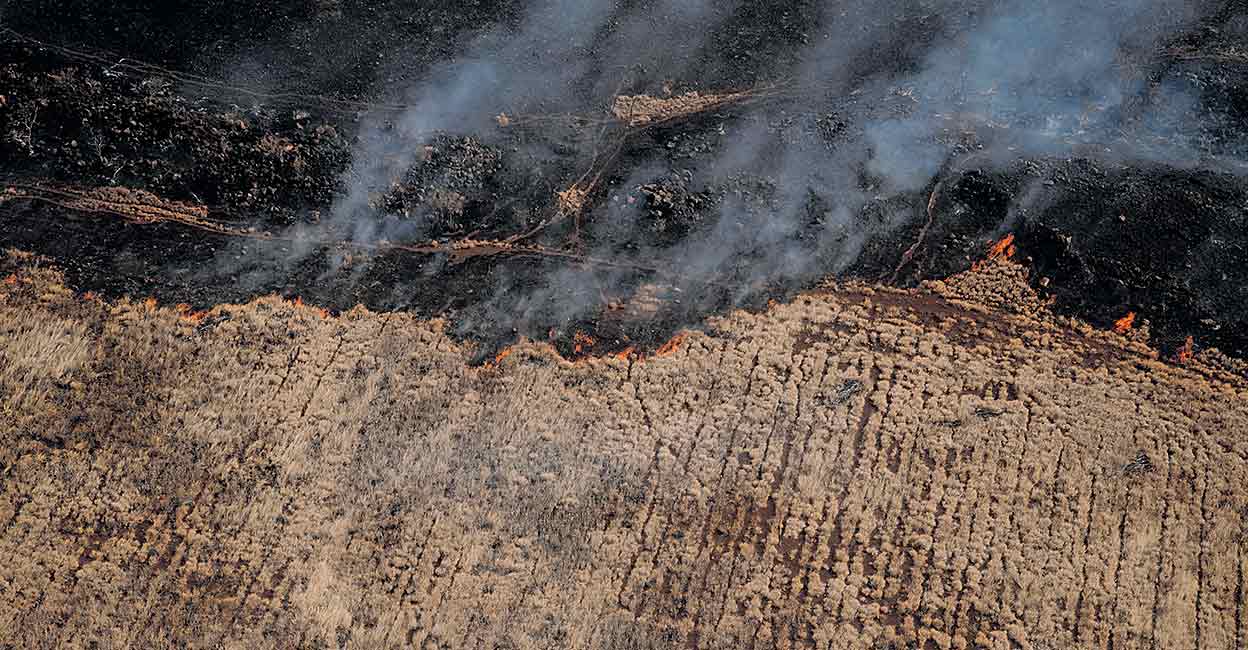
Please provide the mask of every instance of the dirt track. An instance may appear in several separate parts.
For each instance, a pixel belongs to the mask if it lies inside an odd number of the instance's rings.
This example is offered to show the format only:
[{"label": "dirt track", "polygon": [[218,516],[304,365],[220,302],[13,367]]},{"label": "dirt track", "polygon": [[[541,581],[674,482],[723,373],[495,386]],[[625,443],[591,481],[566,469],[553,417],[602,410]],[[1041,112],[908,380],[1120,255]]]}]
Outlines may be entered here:
[{"label": "dirt track", "polygon": [[[358,310],[333,319],[273,298],[196,315],[143,303],[108,304],[63,290],[56,273],[12,255],[0,271],[0,485],[0,647],[870,648],[1241,648],[1248,633],[1244,610],[1248,384],[1207,355],[1184,367],[1158,360],[1146,345],[1049,318],[1007,264],[911,293],[851,287],[805,296],[759,315],[736,313],[711,321],[664,358],[567,363],[542,346],[521,346],[495,366],[474,368],[437,322]],[[965,305],[958,294],[1007,303],[1013,312]]]}]

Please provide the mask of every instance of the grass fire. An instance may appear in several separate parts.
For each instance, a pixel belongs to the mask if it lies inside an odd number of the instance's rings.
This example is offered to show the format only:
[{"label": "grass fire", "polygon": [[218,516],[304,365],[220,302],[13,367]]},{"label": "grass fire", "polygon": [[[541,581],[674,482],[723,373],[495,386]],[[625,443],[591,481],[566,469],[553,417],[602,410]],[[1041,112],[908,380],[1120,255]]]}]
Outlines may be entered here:
[{"label": "grass fire", "polygon": [[917,3],[850,0],[483,0],[479,2],[26,0],[0,9],[0,648],[874,649],[1241,648],[1248,637],[1248,488],[1248,227],[1248,27],[1241,2],[945,0]]},{"label": "grass fire", "polygon": [[1113,329],[1117,334],[1126,334],[1133,329],[1136,318],[1136,312],[1132,311],[1115,321]]}]

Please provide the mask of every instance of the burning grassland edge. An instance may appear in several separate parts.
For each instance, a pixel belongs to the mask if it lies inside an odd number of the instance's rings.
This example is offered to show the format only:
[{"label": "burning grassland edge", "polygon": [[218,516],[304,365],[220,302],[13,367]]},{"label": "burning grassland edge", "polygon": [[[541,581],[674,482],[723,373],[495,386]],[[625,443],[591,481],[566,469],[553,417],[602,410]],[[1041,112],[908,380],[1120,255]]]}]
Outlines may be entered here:
[{"label": "burning grassland edge", "polygon": [[[234,238],[284,242],[290,239],[281,234],[228,223],[211,217],[207,207],[170,201],[146,192],[117,187],[79,188],[64,185],[35,183],[10,185],[0,197],[0,201],[29,201],[48,202],[74,212],[107,215],[138,224],[172,223]],[[420,256],[445,256],[452,266],[483,257],[531,257],[601,268],[650,273],[663,277],[670,271],[655,265],[583,254],[574,248],[558,248],[523,242],[527,235],[517,235],[504,239],[491,240],[466,237],[450,241],[394,242],[383,239],[372,243],[351,241],[321,241],[316,244],[350,253],[357,252],[366,255],[397,253]],[[1016,251],[1015,234],[1007,233],[987,246],[982,258],[971,264],[971,275],[1008,266]],[[1131,311],[1111,325],[1115,332],[1137,340],[1150,336],[1148,326],[1135,327],[1136,312]],[[1170,350],[1170,357],[1178,363],[1188,363],[1199,349],[1194,339]],[[1018,306],[989,292],[981,292],[974,302],[1014,311]],[[569,357],[578,358],[591,349],[598,356],[603,350],[574,341]],[[632,345],[625,344],[606,352],[626,359]],[[184,316],[193,323],[204,315],[183,306]],[[645,290],[654,285],[643,285],[634,298],[641,299]]]},{"label": "burning grassland edge", "polygon": [[[48,338],[61,364],[8,363],[0,373],[6,418],[0,428],[6,479],[0,500],[1,548],[23,553],[31,543],[65,573],[20,569],[13,578],[41,600],[0,600],[2,620],[30,622],[21,634],[74,643],[90,632],[123,638],[137,629],[174,644],[190,630],[265,648],[265,635],[382,647],[483,645],[613,647],[623,635],[641,635],[664,647],[801,646],[838,639],[847,647],[867,647],[876,639],[952,646],[1012,638],[1018,643],[1118,635],[1129,629],[1087,607],[1062,623],[1058,599],[1109,603],[1121,508],[1132,512],[1123,534],[1157,540],[1149,515],[1170,499],[1173,531],[1199,511],[1181,479],[1168,486],[1166,467],[1207,462],[1213,473],[1210,518],[1225,517],[1244,499],[1228,483],[1245,463],[1226,436],[1245,415],[1243,378],[1209,381],[1187,368],[1129,363],[1082,364],[1090,347],[1122,338],[1090,331],[1088,343],[1023,311],[1008,317],[960,302],[1018,275],[1004,264],[944,285],[946,295],[845,284],[832,293],[803,295],[759,313],[732,311],[687,334],[671,354],[646,363],[611,359],[570,364],[541,344],[522,345],[495,369],[468,366],[472,349],[449,338],[444,324],[359,309],[328,318],[274,297],[214,311],[230,317],[201,330],[187,325],[177,309],[140,300],[108,303],[63,290],[55,270],[13,255],[0,268],[17,276],[16,288],[0,289],[0,354],[21,354],[32,336]],[[1147,544],[1131,552],[1148,566],[1202,567],[1205,584],[1227,579],[1224,568],[1189,558],[1183,545]],[[1090,525],[1088,556],[1108,558],[1079,581],[1079,558],[991,540],[1083,540]],[[104,629],[74,617],[58,627],[42,624],[98,596],[118,612]],[[1226,630],[1229,594],[1209,588],[1200,599],[1206,630]],[[166,622],[148,627],[143,585],[169,604]],[[1167,630],[1196,612],[1192,601],[1178,598],[1161,613]],[[1150,576],[1123,574],[1124,585],[1150,599],[1154,589]],[[1166,436],[1180,436],[1193,456],[1168,454]],[[1155,471],[1121,473],[1143,452]],[[77,511],[57,510],[54,499],[73,490]],[[1233,552],[1234,540],[1217,538],[1209,556]],[[955,581],[967,592],[966,601],[936,587]],[[988,494],[1010,507],[987,507]]]},{"label": "burning grassland edge", "polygon": [[[829,295],[878,303],[892,316],[926,324],[957,320],[953,310],[962,310],[974,324],[996,323],[985,332],[1006,327],[1016,330],[1044,330],[1074,349],[1085,349],[1093,362],[1129,357],[1158,359],[1160,354],[1149,346],[1147,325],[1135,327],[1134,311],[1104,332],[1076,318],[1057,316],[1048,311],[1052,301],[1043,299],[1029,284],[1027,269],[1010,261],[1009,255],[990,255],[970,270],[942,281],[923,282],[921,292],[854,281],[829,282],[821,288],[798,296],[803,302],[811,296]],[[246,304],[219,305],[197,311],[187,304],[159,305],[154,298],[122,298],[114,303],[104,303],[92,292],[75,297],[84,304],[97,304],[126,320],[157,313],[192,333],[201,333],[245,310],[253,308],[299,320],[352,321],[383,316],[360,305],[336,315],[324,308],[306,303],[301,297],[264,296]],[[566,350],[555,345],[554,333],[549,341],[520,339],[498,348],[475,365],[498,370],[509,357],[561,363],[600,362],[639,363],[677,354],[691,335],[703,335],[698,329],[716,331],[724,317],[710,316],[700,328],[678,330],[668,338],[643,347],[628,341],[607,346],[589,332],[575,331]],[[72,295],[48,261],[17,251],[8,251],[0,297],[6,300],[23,287],[42,287],[40,300]],[[481,357],[480,344],[451,340],[446,319],[435,318],[426,322],[455,349],[473,357]],[[1202,357],[1242,375],[1242,363],[1219,354],[1217,350],[1199,350]],[[1181,365],[1191,363],[1198,353],[1190,340],[1166,361]],[[974,332],[967,332],[965,323],[950,334],[965,343]],[[384,313],[386,321],[415,319],[410,313]],[[1009,237],[995,244],[991,250],[1008,250]],[[474,248],[478,242],[460,242],[458,248]],[[768,311],[778,308],[776,301],[768,302]],[[992,345],[1000,342],[986,339],[978,342]]]},{"label": "burning grassland edge", "polygon": [[[1115,103],[1117,85],[1114,74],[1101,77],[1102,68],[1106,71],[1115,70],[1118,63],[1115,58],[1112,62],[1108,53],[1114,50],[1113,38],[1100,39],[1089,41],[1099,43],[1092,61],[1082,61],[1082,73],[1089,75],[1086,80],[1097,82],[1084,90],[1095,97],[1103,87],[1107,100],[1105,103],[1090,101],[1080,108],[1051,107],[1044,102],[1034,102],[1031,91],[1023,90],[1021,95],[1018,80],[1027,76],[1029,70],[1050,71],[1047,59],[1032,68],[1021,64],[984,76],[976,74],[968,76],[967,70],[962,70],[962,91],[949,94],[962,96],[960,98],[944,97],[944,93],[935,93],[934,89],[948,84],[937,84],[931,82],[952,80],[954,71],[945,67],[953,61],[944,56],[945,45],[961,41],[948,38],[914,39],[904,33],[914,26],[899,22],[896,34],[880,34],[883,43],[895,38],[917,48],[912,53],[915,58],[911,67],[909,64],[877,79],[871,78],[883,70],[868,72],[863,80],[835,79],[838,75],[831,71],[846,67],[851,62],[857,61],[840,47],[856,49],[859,45],[840,44],[841,39],[825,34],[823,39],[814,39],[807,43],[808,34],[803,33],[798,47],[795,41],[793,54],[797,56],[796,60],[780,58],[775,61],[780,65],[773,73],[782,76],[776,78],[790,81],[776,81],[777,85],[785,86],[784,92],[763,86],[752,86],[751,84],[764,84],[767,74],[749,82],[750,74],[743,79],[717,79],[718,73],[712,73],[709,76],[692,72],[700,67],[676,70],[657,85],[658,77],[651,78],[651,75],[667,74],[669,71],[640,64],[640,60],[631,60],[636,65],[625,73],[625,66],[606,66],[600,69],[591,64],[589,75],[584,80],[595,79],[597,83],[586,85],[584,88],[595,88],[587,94],[592,97],[581,97],[581,92],[571,92],[571,88],[560,88],[567,80],[560,77],[559,66],[541,66],[533,71],[537,77],[519,75],[515,79],[524,79],[533,85],[528,89],[542,99],[532,104],[545,109],[565,109],[571,112],[565,117],[576,131],[571,139],[563,143],[565,130],[549,128],[555,123],[565,120],[564,116],[536,114],[534,124],[541,127],[533,131],[548,130],[559,133],[549,139],[560,142],[550,151],[559,161],[558,184],[539,185],[542,188],[535,192],[532,201],[525,200],[524,210],[512,212],[501,204],[516,200],[510,191],[498,194],[488,188],[492,185],[480,181],[494,172],[478,173],[481,169],[496,170],[500,160],[498,155],[506,147],[500,146],[493,152],[479,152],[481,156],[465,156],[469,160],[459,161],[451,157],[426,168],[423,163],[438,158],[429,154],[432,149],[443,149],[447,139],[479,140],[470,150],[493,149],[494,147],[481,147],[482,142],[507,143],[508,134],[496,132],[492,126],[480,125],[481,120],[473,119],[472,114],[494,115],[496,110],[518,111],[513,115],[509,113],[497,114],[499,119],[495,120],[501,129],[514,129],[522,126],[530,92],[515,95],[516,102],[510,101],[512,77],[509,75],[482,74],[470,62],[484,63],[485,67],[496,70],[507,69],[510,63],[504,59],[521,57],[496,57],[498,53],[487,48],[474,54],[461,52],[465,56],[464,62],[455,59],[445,61],[450,78],[463,74],[463,79],[472,80],[463,89],[466,94],[461,98],[453,92],[448,92],[447,79],[437,75],[427,81],[415,82],[415,86],[400,94],[416,103],[404,106],[385,106],[386,116],[380,122],[406,123],[404,128],[396,128],[395,131],[411,135],[410,141],[384,143],[380,147],[387,150],[386,154],[398,153],[397,159],[405,164],[395,163],[396,170],[389,170],[390,163],[378,167],[388,169],[372,179],[376,181],[389,181],[393,179],[385,178],[408,162],[417,164],[409,170],[422,172],[416,175],[429,182],[417,184],[407,189],[415,190],[414,195],[424,196],[424,205],[399,200],[402,205],[391,207],[368,201],[370,212],[394,212],[385,216],[384,231],[396,222],[389,219],[392,215],[398,223],[395,233],[409,228],[425,219],[425,212],[433,214],[439,222],[449,221],[446,231],[439,230],[439,236],[445,232],[457,236],[465,232],[477,232],[473,219],[458,219],[474,212],[471,206],[478,204],[489,210],[489,220],[497,216],[501,221],[515,218],[516,224],[510,224],[500,236],[523,236],[535,221],[560,220],[571,215],[578,231],[575,244],[593,240],[592,237],[581,240],[580,228],[584,219],[594,219],[595,209],[606,206],[606,185],[594,179],[603,175],[603,167],[612,167],[609,174],[628,178],[636,174],[640,182],[645,180],[642,176],[652,173],[637,167],[638,159],[648,159],[654,144],[661,144],[660,140],[668,140],[666,147],[674,147],[670,153],[677,155],[677,158],[693,157],[688,161],[679,163],[694,178],[707,176],[700,172],[708,167],[718,167],[718,163],[739,158],[750,163],[745,166],[766,168],[771,165],[764,158],[772,158],[772,153],[761,153],[772,149],[772,145],[763,146],[749,133],[753,126],[742,132],[729,123],[727,132],[723,127],[733,117],[742,117],[741,124],[760,123],[767,120],[759,120],[770,111],[727,111],[725,108],[748,108],[753,100],[785,94],[795,101],[778,103],[779,114],[790,114],[782,122],[790,125],[783,129],[787,134],[780,138],[786,140],[800,133],[802,136],[793,139],[815,144],[820,142],[814,135],[827,135],[829,140],[811,149],[823,149],[823,144],[828,145],[839,152],[858,148],[857,145],[866,143],[859,140],[857,135],[849,135],[865,125],[868,134],[880,132],[876,135],[869,135],[870,147],[864,147],[864,151],[875,150],[876,154],[868,154],[867,158],[855,159],[852,164],[840,164],[849,161],[815,155],[814,152],[799,152],[795,147],[790,158],[786,153],[784,169],[816,168],[828,171],[843,167],[845,169],[857,168],[860,162],[879,171],[882,169],[884,178],[894,175],[890,167],[904,168],[907,165],[895,165],[887,151],[900,144],[892,140],[910,127],[906,126],[907,118],[893,125],[893,117],[903,118],[902,112],[893,116],[892,111],[884,111],[880,116],[852,107],[859,103],[864,108],[877,102],[866,97],[878,97],[873,91],[859,99],[850,99],[864,89],[878,84],[860,83],[871,79],[889,87],[885,92],[892,97],[894,93],[900,104],[908,105],[913,102],[917,111],[913,125],[925,132],[921,138],[904,137],[906,144],[900,151],[909,151],[914,159],[927,158],[927,155],[917,155],[918,151],[927,147],[914,147],[919,140],[927,140],[927,136],[944,138],[937,134],[944,131],[945,127],[936,127],[935,131],[928,133],[928,127],[917,124],[926,120],[942,123],[953,113],[960,113],[965,108],[976,113],[982,108],[987,125],[990,126],[986,133],[974,125],[968,125],[972,130],[964,135],[995,139],[996,135],[988,136],[1008,129],[1007,123],[1011,123],[1024,139],[1030,139],[1030,135],[1024,135],[1029,128],[1026,125],[1034,121],[1028,118],[1041,117],[1044,110],[1053,110],[1058,114],[1052,117],[1055,124],[1063,121],[1067,110],[1081,111],[1079,133],[1083,134],[1087,119],[1098,121],[1092,113],[1115,115],[1118,112],[1105,109]],[[262,158],[275,164],[270,168],[267,164],[259,168],[268,171],[298,171],[296,167],[301,167],[303,158],[297,154],[302,148],[310,151],[314,142],[292,139],[292,130],[310,131],[313,124],[304,108],[314,109],[321,104],[315,97],[291,95],[282,97],[282,101],[307,101],[293,117],[294,124],[272,125],[271,120],[258,119],[260,111],[235,108],[217,115],[214,111],[214,121],[223,121],[229,125],[229,130],[248,133],[242,151],[263,153]],[[980,25],[978,18],[968,21],[966,25],[947,25],[957,31],[965,30],[962,37],[969,39],[965,42],[976,42],[983,36],[995,42],[1002,37],[999,29],[1005,29],[1007,42],[1017,36],[1039,37],[1049,43],[1050,38],[1057,42],[1058,34],[1045,34],[1045,30],[1040,30],[1039,34],[1014,34],[1005,25],[1013,24],[1010,20],[998,23],[992,21]],[[698,154],[694,149],[686,149],[686,144],[692,143],[686,136],[696,136],[702,127],[715,127],[718,124],[720,139],[730,145],[726,152],[711,151]],[[109,57],[96,62],[107,67],[104,76],[115,79],[115,75],[137,74],[144,85],[151,80],[138,70],[131,67],[138,64],[133,59],[127,59],[123,64]],[[1105,18],[1100,13],[1086,8],[1071,12],[1070,7],[1056,7],[1057,22],[1069,22],[1073,26],[1085,24],[1087,21]],[[609,162],[612,157],[607,152],[613,149],[603,138],[609,130],[612,136],[632,134],[643,135],[623,150],[625,159],[617,164]],[[451,252],[459,260],[477,254],[506,255],[499,242],[481,242],[489,244]],[[530,32],[528,27],[504,40],[523,48],[530,35],[535,37],[535,43],[550,44],[537,34],[544,34],[548,23]],[[465,169],[461,162],[471,162],[469,177],[463,185],[452,184],[445,187],[433,187],[444,183],[429,180],[445,173],[459,176]],[[330,168],[323,169],[317,185],[333,186],[335,179],[350,184],[356,175],[353,171],[340,176]],[[279,174],[281,183],[264,187],[259,185],[248,189],[285,194],[286,183],[293,178],[302,179],[302,174]],[[370,146],[348,147],[363,168],[372,165],[369,162],[377,159]],[[942,187],[944,173],[931,177],[935,183],[928,202],[928,216],[931,222],[938,196],[945,193],[936,191]],[[1068,92],[1065,84],[1084,78],[1077,74],[1071,79],[1051,79],[1055,97],[1079,96]],[[126,174],[111,177],[146,188],[162,187],[161,191],[168,191],[168,186],[150,182],[151,178],[132,178],[127,181]],[[798,174],[794,178],[782,178],[781,185],[790,187],[784,193],[793,196],[804,196],[797,184],[803,183]],[[868,17],[872,12],[850,12],[843,17],[850,22],[863,19],[862,28],[875,22]],[[72,147],[61,147],[63,153],[53,157],[53,160],[81,158],[79,153],[64,153],[78,150],[77,139]],[[949,160],[958,160],[955,165],[979,165],[974,156],[963,158],[961,153],[950,153]],[[359,216],[349,209],[341,210],[339,225],[350,225]],[[370,184],[377,192],[378,197],[385,196],[389,182],[365,183],[362,185],[360,196],[363,196],[362,187]],[[683,40],[661,40],[655,43],[658,52],[674,44],[681,44]],[[839,126],[832,130],[842,132],[835,138],[824,130],[829,119]],[[822,196],[824,188],[819,186],[831,178],[821,178],[809,190]],[[353,109],[366,113],[369,107],[360,103],[347,102]],[[529,142],[535,149],[545,149],[547,143],[542,143],[540,137]],[[241,174],[246,180],[264,178],[266,175],[253,173]],[[713,61],[722,54],[713,48],[705,52]],[[566,182],[584,170],[584,176],[571,185]],[[799,125],[814,117],[817,128]],[[1023,11],[1021,6],[1002,9],[1009,16],[1016,10]],[[108,83],[104,87],[120,94],[123,89]],[[940,15],[941,12],[927,13],[921,23]],[[248,204],[250,200],[225,202],[226,205]],[[74,89],[66,83],[56,87],[61,91]],[[872,163],[872,156],[881,155],[880,165]],[[692,38],[694,34],[703,36],[702,30],[692,31],[686,33]],[[594,58],[592,49],[578,54]],[[847,147],[844,140],[848,136],[856,143]],[[976,98],[981,92],[967,89],[977,87],[987,99]],[[610,23],[603,24],[606,33],[614,29]],[[1124,26],[1111,19],[1108,24],[1120,28]],[[762,139],[770,140],[770,135],[763,136],[761,130],[756,136]],[[801,59],[801,70],[790,64]],[[586,169],[587,157],[592,153],[592,163]],[[528,139],[528,134],[522,128],[518,134]],[[838,190],[828,197],[848,194]],[[156,167],[165,171],[171,165],[163,164]],[[28,104],[32,99],[23,96],[21,103]],[[548,176],[544,168],[539,175],[545,178],[556,177]],[[84,75],[90,79],[89,68],[84,66]],[[854,212],[854,207],[846,206],[846,214]],[[632,12],[632,8],[621,8],[626,15]],[[539,254],[533,251],[523,251],[516,254]],[[1150,47],[1134,54],[1142,56],[1144,51],[1152,51]],[[678,222],[674,233],[685,227]],[[917,275],[921,270],[922,264],[915,264]],[[681,92],[683,89],[698,88],[698,91]],[[195,192],[207,196],[197,185]],[[38,102],[37,93],[22,93],[34,97]],[[231,170],[232,164],[217,164]],[[784,75],[784,67],[795,76]],[[405,159],[406,153],[414,154],[411,160]],[[536,78],[550,83],[533,83]],[[739,238],[726,242],[731,247]],[[1201,343],[1202,339],[1199,332],[1195,343]],[[846,24],[847,33],[856,31]],[[668,126],[680,127],[669,133]],[[476,42],[473,47],[484,46],[483,42]],[[325,213],[338,212],[337,206]],[[360,230],[373,230],[372,224]],[[186,195],[179,188],[177,197]],[[129,135],[131,128],[121,125]],[[667,17],[649,16],[664,21]],[[734,55],[723,60],[726,62],[736,58]],[[430,127],[438,136],[422,127]],[[649,143],[649,137],[654,136],[657,140]],[[931,261],[919,256],[924,264]],[[788,213],[787,206],[778,213]],[[666,234],[659,240],[666,244]],[[784,142],[783,148],[788,149],[790,143]],[[925,240],[920,233],[918,244]],[[140,122],[146,121],[140,111]],[[585,25],[595,24],[592,18]],[[1178,26],[1169,24],[1167,27],[1177,29]],[[435,117],[434,113],[451,118]],[[600,136],[589,141],[594,133]],[[618,85],[605,83],[616,82],[619,74]],[[882,116],[888,114],[888,119],[880,120]],[[690,52],[698,49],[689,45]],[[651,125],[665,128],[650,129]],[[475,188],[476,194],[465,187]],[[886,181],[881,187],[893,184]],[[926,160],[920,167],[928,167]],[[703,167],[703,163],[717,163]],[[553,73],[554,77],[547,78],[548,73]],[[835,112],[822,114],[834,108]],[[223,159],[233,161],[235,156]],[[452,137],[451,133],[464,132]],[[1047,149],[1048,145],[1041,145],[1041,149]],[[715,66],[704,71],[712,72]],[[461,68],[460,63],[470,63]],[[851,100],[846,105],[841,100]],[[682,123],[678,125],[672,123],[680,120]],[[941,156],[932,154],[934,160]],[[1109,120],[1111,127],[1116,120]],[[841,174],[832,174],[833,177],[840,177]],[[754,228],[743,229],[746,233]],[[876,186],[875,179],[869,183]],[[572,29],[579,32],[580,26]],[[817,109],[818,114],[808,109]],[[934,168],[928,171],[937,174]],[[116,111],[105,111],[113,115]],[[344,199],[347,204],[354,201]],[[1181,333],[1179,340],[1187,333]],[[984,72],[978,68],[974,72]],[[60,70],[53,75],[61,75]],[[198,157],[188,159],[198,161]],[[206,166],[196,163],[196,167]],[[986,82],[990,88],[983,87]],[[769,125],[767,132],[773,130]],[[123,162],[119,157],[117,164]],[[884,66],[884,60],[878,62]],[[491,91],[500,91],[497,95]],[[957,100],[950,104],[948,100]],[[995,162],[988,167],[996,166]],[[577,74],[571,70],[568,73]]]}]

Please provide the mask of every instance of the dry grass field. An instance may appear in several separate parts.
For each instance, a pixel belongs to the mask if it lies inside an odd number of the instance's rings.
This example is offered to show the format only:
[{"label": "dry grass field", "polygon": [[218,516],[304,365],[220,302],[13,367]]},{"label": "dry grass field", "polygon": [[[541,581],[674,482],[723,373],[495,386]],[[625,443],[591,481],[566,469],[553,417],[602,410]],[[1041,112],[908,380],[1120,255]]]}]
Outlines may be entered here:
[{"label": "dry grass field", "polygon": [[192,315],[169,306],[76,296],[37,259],[9,252],[0,271],[0,648],[988,648],[1243,649],[1248,486],[1248,385],[1241,368],[1206,352],[1184,366],[1161,359],[1140,341],[1050,317],[1007,262],[909,292],[849,285],[799,297],[764,313],[714,317],[663,357],[566,361],[541,345],[520,345],[497,364],[471,367],[471,351],[445,334],[440,323],[358,310],[335,317],[273,298]]}]

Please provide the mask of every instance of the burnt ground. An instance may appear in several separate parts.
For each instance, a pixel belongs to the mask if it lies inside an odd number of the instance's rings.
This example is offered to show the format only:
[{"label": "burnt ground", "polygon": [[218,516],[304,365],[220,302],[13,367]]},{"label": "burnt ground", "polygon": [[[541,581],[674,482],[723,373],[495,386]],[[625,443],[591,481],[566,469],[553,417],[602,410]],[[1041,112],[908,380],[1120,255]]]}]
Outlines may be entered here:
[{"label": "burnt ground", "polygon": [[[451,318],[460,334],[501,345],[515,338],[550,339],[569,352],[575,331],[594,332],[600,352],[655,344],[711,312],[733,306],[759,306],[837,275],[910,285],[964,270],[983,255],[988,244],[1010,232],[1038,290],[1055,300],[1055,309],[1106,327],[1131,310],[1149,323],[1154,344],[1170,352],[1187,338],[1241,358],[1248,353],[1248,184],[1235,161],[1244,159],[1244,119],[1248,117],[1248,28],[1240,2],[1221,4],[1155,52],[1133,53],[1130,69],[1146,90],[1123,105],[1118,134],[1049,142],[1041,153],[1003,159],[998,153],[1016,137],[1010,128],[960,115],[935,133],[949,152],[940,173],[923,187],[882,193],[870,169],[856,170],[859,192],[878,195],[846,219],[814,193],[794,218],[799,227],[741,252],[706,276],[688,278],[665,267],[690,245],[723,231],[728,212],[765,213],[778,205],[786,180],[761,171],[719,175],[706,169],[741,139],[760,132],[771,145],[831,151],[857,143],[863,115],[913,114],[913,100],[866,84],[854,94],[734,106],[640,129],[586,125],[608,112],[588,84],[580,98],[493,132],[437,135],[424,144],[398,182],[374,197],[349,230],[327,217],[347,190],[343,180],[363,126],[394,110],[392,90],[461,51],[466,34],[487,25],[516,23],[523,14],[522,2],[433,3],[416,16],[396,2],[207,3],[174,13],[138,0],[90,4],[47,0],[6,7],[0,47],[0,173],[9,187],[71,188],[128,187],[208,210],[213,220],[238,231],[315,233],[302,241],[253,239],[169,223],[130,224],[113,214],[15,198],[0,202],[0,244],[55,258],[73,289],[204,307],[276,292],[343,311],[355,305]],[[742,88],[771,84],[821,25],[817,2],[749,2],[716,27],[676,90]],[[341,245],[362,231],[398,234],[412,242],[504,239],[528,232],[533,245],[579,256],[495,255],[465,259]],[[862,77],[899,77],[916,70],[938,31],[955,17],[918,13],[890,18],[899,35],[882,53],[846,64]],[[1179,87],[1196,100],[1192,118],[1174,115],[1159,128],[1149,106],[1160,90]],[[588,171],[598,177],[577,217],[558,220],[556,196]],[[618,92],[660,94],[670,78],[640,67],[619,76]],[[759,271],[796,252],[805,260],[799,273]],[[859,255],[844,255],[855,233],[866,233]],[[1163,155],[1172,138],[1188,144],[1183,156]],[[328,47],[350,36],[352,48]]]}]

